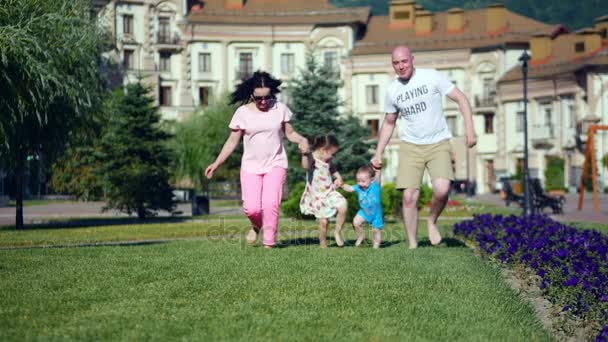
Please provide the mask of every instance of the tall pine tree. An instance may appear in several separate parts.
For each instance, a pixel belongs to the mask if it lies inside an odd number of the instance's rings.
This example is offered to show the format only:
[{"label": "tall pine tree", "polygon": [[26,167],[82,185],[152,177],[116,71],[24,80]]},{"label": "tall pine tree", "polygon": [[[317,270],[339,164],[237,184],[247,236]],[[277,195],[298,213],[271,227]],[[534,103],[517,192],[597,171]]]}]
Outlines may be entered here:
[{"label": "tall pine tree", "polygon": [[159,124],[160,114],[154,104],[154,100],[149,94],[150,89],[139,82],[127,86],[125,93],[119,92],[118,98],[112,111],[111,121],[102,138],[102,165],[100,169],[108,203],[106,209],[114,208],[129,214],[136,213],[139,218],[145,218],[155,215],[157,210],[173,211],[175,207],[172,191],[169,181],[170,177],[169,168],[172,159],[170,151],[166,146],[170,135],[161,129]]},{"label": "tall pine tree", "polygon": [[[289,105],[294,114],[292,122],[295,130],[311,140],[317,135],[331,133],[335,134],[339,140],[341,149],[336,158],[336,164],[340,172],[347,178],[352,178],[355,170],[370,160],[371,156],[370,150],[371,146],[369,140],[370,134],[369,129],[361,125],[359,119],[351,115],[340,114],[339,107],[343,104],[337,91],[343,85],[333,69],[320,64],[312,51],[307,54],[306,68],[301,71],[298,77],[291,81],[288,87]],[[288,175],[288,182],[290,187],[295,183],[304,180],[304,172],[300,167],[290,168]],[[293,144],[289,144],[287,148],[291,165],[300,165],[300,153]]]}]

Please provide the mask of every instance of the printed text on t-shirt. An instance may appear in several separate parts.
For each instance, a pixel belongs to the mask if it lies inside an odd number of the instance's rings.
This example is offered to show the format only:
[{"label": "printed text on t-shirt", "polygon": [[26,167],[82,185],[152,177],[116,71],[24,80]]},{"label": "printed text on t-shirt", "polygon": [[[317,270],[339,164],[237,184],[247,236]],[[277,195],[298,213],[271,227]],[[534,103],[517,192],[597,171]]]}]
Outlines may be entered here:
[{"label": "printed text on t-shirt", "polygon": [[400,108],[399,112],[399,116],[402,117],[413,115],[425,111],[427,108],[427,104],[423,101],[416,103],[405,105],[402,104],[415,99],[416,98],[428,94],[428,89],[427,85],[422,85],[422,86],[406,91],[398,95],[396,99],[397,104]]}]

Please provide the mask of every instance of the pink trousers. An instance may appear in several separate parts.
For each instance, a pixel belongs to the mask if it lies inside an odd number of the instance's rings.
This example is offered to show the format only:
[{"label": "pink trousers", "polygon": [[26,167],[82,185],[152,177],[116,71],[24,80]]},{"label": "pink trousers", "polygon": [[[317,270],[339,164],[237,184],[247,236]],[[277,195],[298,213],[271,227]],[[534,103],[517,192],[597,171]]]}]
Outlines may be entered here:
[{"label": "pink trousers", "polygon": [[283,186],[286,180],[286,169],[277,167],[264,174],[254,174],[245,172],[241,169],[240,175],[243,206],[244,211],[256,230],[263,229],[263,244],[267,246],[273,246],[276,244],[279,216],[279,207],[281,202]]}]

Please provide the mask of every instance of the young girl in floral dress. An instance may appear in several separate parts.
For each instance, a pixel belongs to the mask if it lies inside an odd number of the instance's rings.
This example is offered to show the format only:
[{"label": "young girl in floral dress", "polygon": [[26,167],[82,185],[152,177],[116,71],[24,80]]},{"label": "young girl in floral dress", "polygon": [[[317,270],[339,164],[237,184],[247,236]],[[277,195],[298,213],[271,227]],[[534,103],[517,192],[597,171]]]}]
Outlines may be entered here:
[{"label": "young girl in floral dress", "polygon": [[[312,145],[312,152],[302,154],[302,165],[307,171],[307,182],[305,190],[301,198],[300,205],[300,209],[303,214],[310,215],[314,215],[319,221],[319,232],[320,248],[327,248],[327,230],[330,217],[336,216],[335,230],[334,235],[337,246],[341,248],[344,244],[341,234],[341,231],[344,224],[347,213],[347,201],[336,189],[343,185],[343,181],[339,172],[337,172],[331,163],[335,155],[339,150],[339,145],[338,141],[334,135],[329,134],[316,137]],[[332,182],[332,175],[334,179]]]}]

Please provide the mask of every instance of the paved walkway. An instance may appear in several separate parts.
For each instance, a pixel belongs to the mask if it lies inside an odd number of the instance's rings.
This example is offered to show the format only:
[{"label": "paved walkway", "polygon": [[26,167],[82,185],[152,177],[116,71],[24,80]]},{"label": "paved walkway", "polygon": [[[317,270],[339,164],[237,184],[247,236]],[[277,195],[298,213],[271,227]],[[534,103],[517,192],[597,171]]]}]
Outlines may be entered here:
[{"label": "paved walkway", "polygon": [[[578,208],[579,194],[566,194],[566,201],[564,205],[564,214],[556,215],[551,214],[550,216],[556,220],[565,221],[582,221],[608,224],[608,195],[604,194],[600,194],[600,211],[596,213],[593,209],[593,193],[585,193],[584,200],[583,210],[579,211]],[[473,200],[494,205],[505,207],[504,201],[500,197],[498,194],[484,194],[473,197]],[[545,209],[546,214],[550,212],[550,209]]]},{"label": "paved walkway", "polygon": [[[111,218],[128,217],[128,215],[115,211],[101,212],[104,202],[58,202],[60,203],[24,207],[24,224],[44,223],[53,220],[80,218]],[[583,221],[601,223],[608,223],[608,195],[600,194],[600,212],[593,212],[593,195],[586,193],[583,211],[578,211],[578,194],[567,194],[563,215],[551,215],[554,219],[565,221]],[[15,223],[15,207],[0,207],[0,225],[10,225]],[[210,212],[216,215],[242,215],[242,209],[238,207],[214,207],[211,200]],[[473,197],[475,201],[501,206],[505,206],[504,201],[496,194],[486,194]],[[183,213],[177,217],[190,219],[191,215],[191,207],[189,203],[178,204],[178,210]],[[167,212],[160,212],[158,216],[165,217],[170,216]]]},{"label": "paved walkway", "polygon": [[[102,212],[102,209],[105,204],[104,202],[60,202],[55,204],[51,204],[28,206],[24,207],[24,224],[46,223],[50,220],[55,220],[79,218],[126,218],[130,215],[113,210]],[[15,219],[16,211],[15,207],[0,207],[0,225],[11,225],[15,223]],[[237,207],[214,207],[211,203],[210,213],[220,215],[235,215],[242,214],[242,209]],[[182,203],[177,206],[177,210],[183,212],[175,217],[181,218],[191,218],[191,203]],[[169,217],[170,213],[162,211],[158,213],[158,217]],[[130,217],[137,217],[135,215]]]}]

